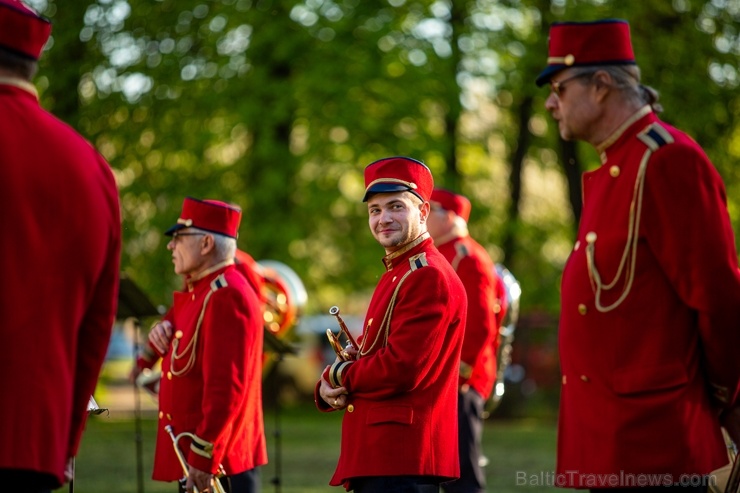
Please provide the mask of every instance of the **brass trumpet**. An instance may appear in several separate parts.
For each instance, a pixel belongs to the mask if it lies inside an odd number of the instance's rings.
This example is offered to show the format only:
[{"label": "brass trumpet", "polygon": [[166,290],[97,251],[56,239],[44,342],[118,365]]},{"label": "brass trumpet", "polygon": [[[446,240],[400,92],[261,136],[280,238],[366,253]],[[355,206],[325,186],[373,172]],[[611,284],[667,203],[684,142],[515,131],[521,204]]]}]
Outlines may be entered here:
[{"label": "brass trumpet", "polygon": [[[355,359],[354,356],[350,355],[347,350],[351,347],[355,349],[359,350],[359,346],[353,337],[339,313],[340,313],[339,307],[334,306],[329,309],[329,314],[335,316],[338,322],[341,331],[336,336],[329,327],[326,330],[326,334],[330,344],[339,358],[343,361],[349,361]],[[343,333],[348,342],[343,349],[340,338]]]},{"label": "brass trumpet", "polygon": [[[171,425],[166,425],[165,429],[172,439],[174,450],[183,469],[185,476],[181,481],[183,481],[183,488],[188,477],[189,471],[188,466],[182,453],[178,446],[178,440],[184,436],[194,438],[193,433],[183,432],[176,436]],[[222,466],[219,464],[219,471],[211,481],[211,488],[214,493],[226,493],[224,488],[220,481],[216,479],[225,476],[225,472]],[[193,485],[193,493],[200,493],[197,487]]]}]

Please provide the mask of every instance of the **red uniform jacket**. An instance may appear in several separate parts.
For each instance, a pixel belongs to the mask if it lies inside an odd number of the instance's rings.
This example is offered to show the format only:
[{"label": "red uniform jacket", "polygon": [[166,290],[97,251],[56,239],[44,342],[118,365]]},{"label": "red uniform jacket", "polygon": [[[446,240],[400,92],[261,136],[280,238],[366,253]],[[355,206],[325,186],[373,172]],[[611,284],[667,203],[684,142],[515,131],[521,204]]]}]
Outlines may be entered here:
[{"label": "red uniform jacket", "polygon": [[484,400],[488,398],[495,382],[497,365],[496,356],[500,340],[499,331],[505,312],[506,294],[503,282],[496,273],[493,262],[485,249],[468,235],[463,236],[453,235],[448,237],[438,239],[435,243],[440,252],[451,264],[460,278],[466,291],[468,303],[467,320],[461,355],[460,378],[460,385],[467,384],[482,396]]},{"label": "red uniform jacket", "polygon": [[[466,299],[463,286],[449,264],[433,245],[432,241],[426,233],[403,249],[384,258],[386,269],[377,286],[369,305],[362,337],[358,342],[361,346],[360,358],[343,371],[342,384],[347,388],[349,397],[343,420],[340,459],[330,485],[340,485],[357,476],[428,475],[451,479],[459,477],[457,418],[458,368],[466,314]],[[317,394],[317,404],[322,411],[329,409]],[[390,323],[386,332],[384,322],[386,317]]]},{"label": "red uniform jacket", "polygon": [[[563,274],[559,341],[562,377],[557,469],[559,486],[586,488],[598,475],[663,474],[677,482],[682,474],[704,474],[728,462],[717,418],[719,406],[735,402],[740,374],[737,351],[740,346],[740,281],[733,233],[727,213],[724,184],[703,151],[691,138],[662,122],[646,107],[633,117],[634,122],[602,153],[602,166],[583,175],[584,206],[577,239]],[[630,234],[630,204],[635,201],[634,231]],[[637,177],[641,162],[646,163],[644,181]],[[593,267],[589,266],[589,251],[593,251]]]},{"label": "red uniform jacket", "polygon": [[0,328],[4,349],[0,358],[0,435],[3,445],[0,449],[0,468],[20,468],[54,475],[62,484],[67,458],[76,455],[87,414],[87,404],[94,391],[109,343],[117,306],[121,234],[118,193],[110,167],[93,147],[72,129],[41,108],[33,93],[3,83],[0,87],[0,209],[2,213],[3,240],[0,245],[4,289],[0,301],[3,320]]},{"label": "red uniform jacket", "polygon": [[[189,466],[216,473],[220,464],[228,475],[233,475],[267,463],[267,458],[262,409],[261,379],[261,360],[263,345],[263,331],[260,304],[253,289],[232,264],[191,283],[188,289],[175,293],[173,305],[166,317],[171,322],[176,333],[183,333],[174,349],[175,339],[162,360],[162,376],[159,395],[159,422],[152,479],[163,481],[174,481],[183,477],[184,472],[176,457],[171,439],[164,426],[171,425],[175,434],[194,433],[197,438],[193,447],[189,438],[183,437],[178,443]],[[140,367],[151,367],[153,363],[139,359]],[[197,320],[202,316],[202,324],[198,327]]]}]

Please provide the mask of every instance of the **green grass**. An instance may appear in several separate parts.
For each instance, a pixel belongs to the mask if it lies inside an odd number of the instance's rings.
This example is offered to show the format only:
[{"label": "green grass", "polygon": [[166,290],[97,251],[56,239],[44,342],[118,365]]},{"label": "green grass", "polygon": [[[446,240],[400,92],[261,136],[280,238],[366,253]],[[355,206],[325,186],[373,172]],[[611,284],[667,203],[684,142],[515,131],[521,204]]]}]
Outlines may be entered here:
[{"label": "green grass", "polygon": [[[282,409],[277,418],[273,410],[266,410],[265,421],[270,463],[262,468],[263,493],[309,493],[344,492],[343,488],[334,488],[327,485],[334,470],[339,452],[340,424],[342,413],[321,414],[309,405],[297,405]],[[176,493],[176,484],[156,482],[150,479],[156,423],[153,413],[147,412],[138,424],[131,414],[112,413],[90,417],[76,462],[76,477],[73,489],[77,493]],[[525,485],[516,479],[553,471],[555,458],[555,428],[553,423],[533,420],[498,421],[492,418],[487,421],[484,436],[485,453],[490,462],[487,468],[488,491],[499,493],[534,493],[555,490],[532,479]],[[279,422],[281,457],[277,457],[276,431]],[[272,483],[275,477],[281,478],[279,486]],[[137,463],[141,463],[141,476],[137,472]],[[137,441],[137,426],[141,430]],[[69,490],[67,485],[58,491]],[[137,461],[139,447],[141,460]]]}]

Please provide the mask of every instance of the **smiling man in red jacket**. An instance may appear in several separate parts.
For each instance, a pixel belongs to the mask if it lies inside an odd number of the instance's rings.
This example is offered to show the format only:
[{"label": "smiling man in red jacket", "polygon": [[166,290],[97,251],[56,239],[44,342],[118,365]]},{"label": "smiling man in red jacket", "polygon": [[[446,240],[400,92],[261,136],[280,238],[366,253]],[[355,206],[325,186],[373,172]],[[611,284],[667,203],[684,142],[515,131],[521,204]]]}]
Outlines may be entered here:
[{"label": "smiling man in red jacket", "polygon": [[91,396],[94,392],[110,339],[117,307],[121,235],[118,192],[110,166],[88,141],[39,105],[38,95],[31,81],[51,29],[50,22],[17,0],[0,0],[0,209],[2,213],[1,270],[3,274],[3,291],[0,300],[2,350],[0,355],[0,482],[6,490],[38,492],[57,488],[72,477],[73,457],[77,454]]},{"label": "smiling man in red jacket", "polygon": [[623,20],[610,19],[595,22],[554,24],[551,28],[548,65],[536,80],[538,85],[550,84],[546,107],[557,123],[562,139],[588,141],[600,154],[601,166],[583,174],[583,210],[575,243],[562,275],[559,341],[562,381],[558,436],[557,486],[594,489],[605,488],[639,489],[648,486],[699,492],[706,488],[705,475],[729,462],[719,424],[723,424],[736,441],[740,439],[738,390],[740,379],[740,278],[735,241],[726,204],[725,187],[714,166],[694,139],[657,118],[657,91],[641,84],[630,40],[629,25]]},{"label": "smiling man in red jacket", "polygon": [[372,163],[365,168],[366,193],[364,199],[368,206],[370,231],[387,253],[383,260],[385,270],[373,294],[365,319],[363,332],[349,362],[338,360],[325,370],[316,388],[316,405],[323,411],[344,410],[340,459],[330,484],[360,493],[430,493],[439,491],[439,484],[459,476],[457,441],[457,397],[459,361],[466,316],[467,301],[462,283],[449,264],[434,246],[426,227],[433,182],[430,170],[421,162],[405,157],[391,157]]}]

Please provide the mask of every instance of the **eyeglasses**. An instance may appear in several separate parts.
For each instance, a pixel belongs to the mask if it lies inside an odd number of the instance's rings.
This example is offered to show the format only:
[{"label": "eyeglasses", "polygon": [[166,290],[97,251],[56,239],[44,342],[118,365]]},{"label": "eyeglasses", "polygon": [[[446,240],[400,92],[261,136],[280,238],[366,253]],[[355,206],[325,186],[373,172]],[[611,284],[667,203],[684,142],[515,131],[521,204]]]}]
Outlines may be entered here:
[{"label": "eyeglasses", "polygon": [[560,81],[550,81],[551,91],[556,97],[560,98],[563,93],[564,89],[564,85],[568,82],[576,79],[585,77],[589,77],[593,74],[589,72],[577,74],[567,78]]},{"label": "eyeglasses", "polygon": [[192,236],[204,236],[205,234],[206,233],[188,232],[179,232],[175,231],[177,232],[173,232],[171,236],[173,241],[177,241],[179,237]]}]

